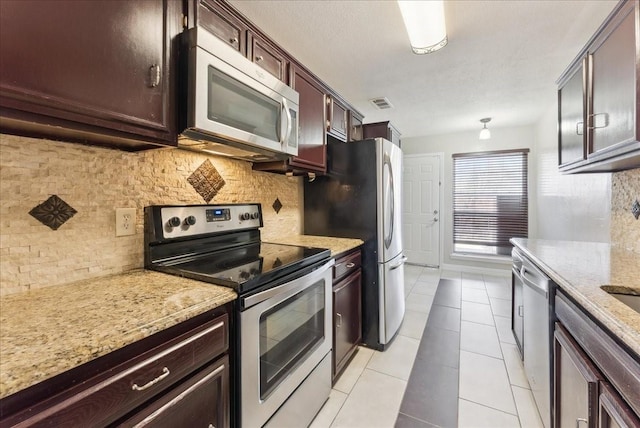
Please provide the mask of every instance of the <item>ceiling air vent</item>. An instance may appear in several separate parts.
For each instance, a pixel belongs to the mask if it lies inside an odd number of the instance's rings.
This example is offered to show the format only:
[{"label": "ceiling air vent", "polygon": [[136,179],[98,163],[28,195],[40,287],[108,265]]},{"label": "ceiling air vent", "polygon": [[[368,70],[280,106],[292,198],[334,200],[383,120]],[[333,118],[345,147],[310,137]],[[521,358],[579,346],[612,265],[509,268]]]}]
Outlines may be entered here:
[{"label": "ceiling air vent", "polygon": [[375,98],[370,100],[371,103],[375,105],[378,109],[388,109],[393,107],[393,106],[386,97],[378,97],[380,98]]}]

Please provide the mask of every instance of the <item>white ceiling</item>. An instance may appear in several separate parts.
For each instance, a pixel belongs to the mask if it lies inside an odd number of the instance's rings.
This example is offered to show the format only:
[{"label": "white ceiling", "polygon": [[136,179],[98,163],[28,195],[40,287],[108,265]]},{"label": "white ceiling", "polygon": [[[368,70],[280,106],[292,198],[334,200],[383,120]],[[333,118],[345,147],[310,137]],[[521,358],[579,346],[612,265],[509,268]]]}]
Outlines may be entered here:
[{"label": "white ceiling", "polygon": [[[412,54],[397,2],[390,0],[377,1],[367,0],[230,0],[233,6],[365,115],[365,123],[391,120],[405,137],[462,132],[481,128],[479,118],[493,117],[489,127],[506,127],[534,124],[556,100],[556,80],[616,4],[617,0],[470,0],[445,0],[445,11],[449,44],[441,50],[427,55]],[[395,108],[379,111],[367,100],[381,96],[387,97]]]}]

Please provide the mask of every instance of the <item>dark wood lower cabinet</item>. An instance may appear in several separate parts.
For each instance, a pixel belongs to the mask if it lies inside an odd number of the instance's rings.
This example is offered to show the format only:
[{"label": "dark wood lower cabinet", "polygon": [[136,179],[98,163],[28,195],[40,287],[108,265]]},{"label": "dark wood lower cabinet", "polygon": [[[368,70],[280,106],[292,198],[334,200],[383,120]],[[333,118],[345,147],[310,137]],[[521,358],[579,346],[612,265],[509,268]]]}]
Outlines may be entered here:
[{"label": "dark wood lower cabinet", "polygon": [[213,426],[218,428],[230,426],[229,315],[233,306],[229,304],[203,314],[43,382],[0,400],[0,427],[90,427],[147,425],[168,427],[189,426]]},{"label": "dark wood lower cabinet", "polygon": [[357,271],[337,284],[333,289],[334,313],[334,371],[335,375],[340,374],[356,349],[361,340],[361,269]]},{"label": "dark wood lower cabinet", "polygon": [[555,357],[555,365],[554,369],[555,377],[555,406],[555,428],[597,428],[598,392],[599,386],[602,376],[593,364],[562,326],[556,323],[554,347]]},{"label": "dark wood lower cabinet", "polygon": [[362,338],[362,301],[361,250],[357,249],[337,257],[333,270],[333,308],[334,313],[333,328],[333,339],[332,370],[334,382],[344,369],[351,358],[355,353]]},{"label": "dark wood lower cabinet", "polygon": [[154,427],[224,427],[229,426],[229,372],[228,355],[203,370],[178,386],[165,395],[149,404],[134,415],[117,425],[121,427],[139,427],[143,426]]},{"label": "dark wood lower cabinet", "polygon": [[640,427],[640,420],[608,382],[603,382],[600,387],[599,408],[599,428],[635,428]]},{"label": "dark wood lower cabinet", "polygon": [[580,306],[559,289],[555,298],[555,310],[558,321],[555,325],[554,344],[554,412],[555,428],[628,427],[640,427],[640,358],[605,327],[591,319]]}]

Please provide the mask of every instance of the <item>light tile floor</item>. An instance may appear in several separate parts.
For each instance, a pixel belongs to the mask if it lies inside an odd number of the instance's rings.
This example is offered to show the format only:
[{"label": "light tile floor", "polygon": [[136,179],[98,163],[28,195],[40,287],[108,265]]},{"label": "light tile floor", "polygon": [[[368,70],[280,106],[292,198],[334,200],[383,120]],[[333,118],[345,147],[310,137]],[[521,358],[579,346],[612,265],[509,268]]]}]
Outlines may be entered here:
[{"label": "light tile floor", "polygon": [[461,280],[462,288],[458,414],[458,428],[502,427],[509,428],[537,428],[542,426],[510,328],[510,308],[511,290],[509,277],[474,274],[451,271],[441,271],[407,264],[405,274],[406,315],[398,336],[386,352],[380,352],[361,347],[334,386],[329,398],[311,425],[312,428],[376,428],[394,428],[407,383],[440,278]]}]

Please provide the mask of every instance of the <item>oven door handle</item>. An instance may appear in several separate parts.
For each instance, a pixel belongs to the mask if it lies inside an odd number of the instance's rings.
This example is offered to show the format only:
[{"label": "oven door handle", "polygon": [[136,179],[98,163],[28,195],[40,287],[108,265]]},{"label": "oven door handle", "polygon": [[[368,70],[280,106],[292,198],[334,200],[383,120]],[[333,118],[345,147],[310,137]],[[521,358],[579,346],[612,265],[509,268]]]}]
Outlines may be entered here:
[{"label": "oven door handle", "polygon": [[[323,277],[327,269],[328,269],[335,264],[335,260],[333,258],[327,262],[308,274],[281,285],[241,299],[241,309],[247,309],[277,295],[292,295],[307,288],[311,284],[315,283],[319,279]],[[304,282],[299,280],[304,278]]]}]

